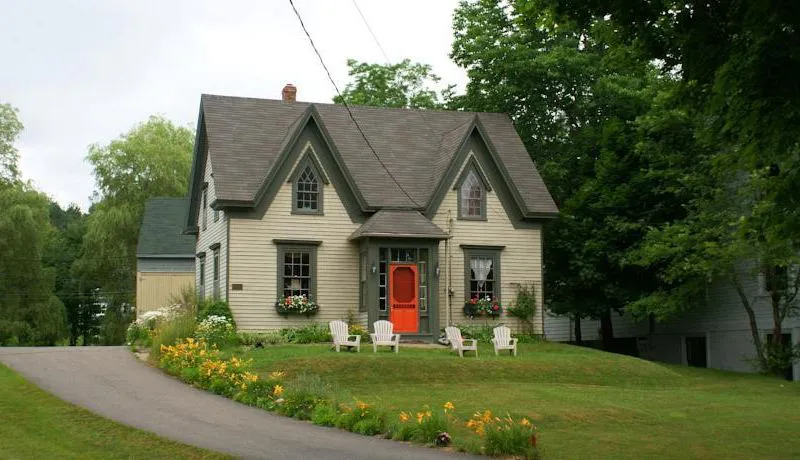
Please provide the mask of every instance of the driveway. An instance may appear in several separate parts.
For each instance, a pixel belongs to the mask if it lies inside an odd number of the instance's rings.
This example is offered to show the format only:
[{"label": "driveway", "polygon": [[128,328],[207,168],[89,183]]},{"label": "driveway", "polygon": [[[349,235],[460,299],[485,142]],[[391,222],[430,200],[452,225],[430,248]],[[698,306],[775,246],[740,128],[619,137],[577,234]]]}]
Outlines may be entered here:
[{"label": "driveway", "polygon": [[395,442],[375,437],[367,437],[274,415],[260,409],[249,407],[186,385],[139,361],[124,347],[64,347],[60,348],[0,348],[0,360],[38,386],[64,400],[88,409],[104,417],[181,442],[245,458],[302,459],[466,459],[470,456]]}]

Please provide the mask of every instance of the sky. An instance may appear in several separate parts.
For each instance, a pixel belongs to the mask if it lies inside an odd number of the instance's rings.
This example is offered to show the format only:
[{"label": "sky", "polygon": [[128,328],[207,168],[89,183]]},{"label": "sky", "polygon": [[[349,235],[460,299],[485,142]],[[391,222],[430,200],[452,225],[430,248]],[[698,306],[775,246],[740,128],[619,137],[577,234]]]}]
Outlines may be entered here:
[{"label": "sky", "polygon": [[[15,105],[25,128],[17,144],[23,177],[63,206],[75,203],[87,210],[95,187],[92,171],[85,159],[90,144],[105,145],[156,113],[182,125],[195,128],[201,93],[278,99],[285,84],[292,83],[298,88],[297,100],[329,103],[335,92],[292,11],[288,0],[136,0],[25,0],[0,0],[0,102]],[[432,65],[444,84],[454,83],[462,90],[467,76],[448,57],[452,40],[452,15],[458,0],[356,0],[391,62],[407,59]],[[386,62],[351,0],[293,0],[340,89],[347,84],[347,58],[370,62]]]}]

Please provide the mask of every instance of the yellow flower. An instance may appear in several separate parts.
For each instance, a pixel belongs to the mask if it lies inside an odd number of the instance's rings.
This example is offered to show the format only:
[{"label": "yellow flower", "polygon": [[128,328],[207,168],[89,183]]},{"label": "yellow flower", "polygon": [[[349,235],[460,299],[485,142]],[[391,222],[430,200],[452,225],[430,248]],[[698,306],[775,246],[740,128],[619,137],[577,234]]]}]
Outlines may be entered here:
[{"label": "yellow flower", "polygon": [[520,422],[521,425],[524,426],[531,426],[531,425],[530,421],[526,418],[523,418]]},{"label": "yellow flower", "polygon": [[371,406],[370,405],[362,401],[356,401],[356,405],[358,409],[362,410],[362,411],[367,409]]},{"label": "yellow flower", "polygon": [[399,415],[399,418],[402,423],[407,423],[410,418],[409,414],[404,411],[401,411]]},{"label": "yellow flower", "polygon": [[492,418],[492,413],[490,410],[486,410],[480,417],[484,423],[488,423],[491,422]]},{"label": "yellow flower", "polygon": [[425,414],[424,412],[417,412],[416,417],[418,423],[421,424],[424,418]]},{"label": "yellow flower", "polygon": [[285,372],[283,371],[274,371],[269,374],[269,377],[274,380],[278,380],[282,379],[285,375]]},{"label": "yellow flower", "polygon": [[425,411],[425,415],[427,418],[431,418],[432,414],[431,411],[427,410],[429,411]]},{"label": "yellow flower", "polygon": [[284,390],[282,386],[280,385],[275,385],[273,389],[273,395],[278,396],[280,396],[283,392]]},{"label": "yellow flower", "polygon": [[444,408],[445,412],[449,411],[450,410],[454,410],[454,404],[453,406],[452,402],[449,401],[444,404]]}]

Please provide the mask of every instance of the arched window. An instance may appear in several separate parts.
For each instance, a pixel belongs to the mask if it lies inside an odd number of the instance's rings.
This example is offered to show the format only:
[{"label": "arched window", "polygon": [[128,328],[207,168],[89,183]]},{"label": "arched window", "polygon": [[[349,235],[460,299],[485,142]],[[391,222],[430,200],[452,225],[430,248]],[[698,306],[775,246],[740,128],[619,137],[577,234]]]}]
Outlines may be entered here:
[{"label": "arched window", "polygon": [[467,173],[462,182],[459,189],[459,217],[467,219],[486,219],[486,188],[474,169],[470,169]]},{"label": "arched window", "polygon": [[295,211],[300,212],[318,213],[320,209],[320,182],[311,165],[306,165],[295,182]]}]

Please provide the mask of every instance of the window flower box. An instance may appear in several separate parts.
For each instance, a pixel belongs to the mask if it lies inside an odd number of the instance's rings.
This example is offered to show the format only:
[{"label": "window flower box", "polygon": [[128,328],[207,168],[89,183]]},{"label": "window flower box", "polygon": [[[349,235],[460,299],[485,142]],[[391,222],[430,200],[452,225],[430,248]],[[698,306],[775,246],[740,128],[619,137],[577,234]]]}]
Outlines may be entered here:
[{"label": "window flower box", "polygon": [[502,312],[502,304],[497,300],[493,300],[488,296],[484,298],[478,298],[476,297],[465,301],[464,308],[464,314],[470,318],[479,317],[488,317],[495,318],[500,316]]},{"label": "window flower box", "polygon": [[292,314],[303,314],[307,316],[315,314],[319,309],[319,305],[304,295],[298,295],[294,296],[289,296],[279,299],[275,303],[275,307],[278,314],[285,316]]}]

